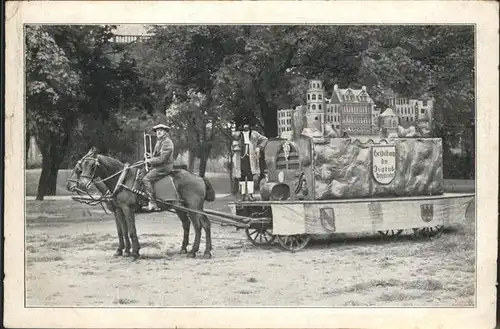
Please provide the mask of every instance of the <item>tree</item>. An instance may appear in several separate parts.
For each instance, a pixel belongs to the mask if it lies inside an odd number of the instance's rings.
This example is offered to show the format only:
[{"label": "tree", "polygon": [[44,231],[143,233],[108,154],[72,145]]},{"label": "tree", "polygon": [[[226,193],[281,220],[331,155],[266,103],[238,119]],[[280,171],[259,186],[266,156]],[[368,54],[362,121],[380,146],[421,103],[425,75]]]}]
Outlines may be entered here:
[{"label": "tree", "polygon": [[158,111],[168,111],[168,116],[175,128],[172,135],[178,136],[180,131],[184,132],[182,139],[190,144],[190,164],[191,170],[194,162],[194,156],[200,158],[200,176],[205,175],[206,163],[210,156],[215,140],[222,130],[221,125],[232,117],[231,113],[219,100],[215,86],[216,74],[226,55],[238,51],[238,45],[231,30],[223,27],[215,26],[168,26],[168,27],[152,27],[153,36],[145,45],[138,58],[142,78],[152,91],[153,108]]},{"label": "tree", "polygon": [[120,128],[115,116],[123,103],[135,105],[142,100],[137,95],[142,90],[135,75],[134,64],[130,59],[119,55],[123,50],[114,48],[110,41],[114,26],[68,26],[30,26],[26,27],[27,103],[27,137],[34,136],[41,151],[43,159],[42,168],[38,189],[37,199],[41,200],[46,195],[55,195],[57,173],[70,148],[79,140],[87,144],[87,148],[91,145],[97,145],[104,151],[124,145],[118,142]]},{"label": "tree", "polygon": [[75,124],[76,118],[75,114],[79,97],[78,87],[80,78],[79,73],[74,70],[64,52],[56,43],[53,37],[46,31],[40,27],[26,26],[26,70],[27,78],[26,91],[27,99],[26,103],[27,109],[27,140],[31,136],[35,136],[39,148],[42,154],[42,171],[39,182],[37,199],[41,200],[45,194],[55,195],[57,172],[65,150],[68,146],[71,129]]},{"label": "tree", "polygon": [[[277,109],[294,107],[304,103],[308,79],[318,78],[324,80],[327,90],[331,90],[334,84],[356,88],[366,86],[377,104],[384,104],[386,92],[391,91],[405,97],[434,96],[438,124],[445,124],[458,132],[474,103],[473,61],[473,29],[469,27],[449,26],[260,26],[157,26],[150,29],[153,35],[141,50],[140,69],[142,77],[151,90],[153,107],[161,111],[168,109],[176,92],[177,102],[185,104],[183,115],[176,117],[176,122],[183,122],[183,129],[188,132],[187,140],[193,142],[192,152],[203,159],[208,158],[213,142],[204,127],[211,122],[234,120],[238,124],[249,119],[270,138],[277,135]],[[197,95],[204,100],[192,108],[193,95]],[[457,139],[456,133],[450,131],[445,134],[451,142]]]}]

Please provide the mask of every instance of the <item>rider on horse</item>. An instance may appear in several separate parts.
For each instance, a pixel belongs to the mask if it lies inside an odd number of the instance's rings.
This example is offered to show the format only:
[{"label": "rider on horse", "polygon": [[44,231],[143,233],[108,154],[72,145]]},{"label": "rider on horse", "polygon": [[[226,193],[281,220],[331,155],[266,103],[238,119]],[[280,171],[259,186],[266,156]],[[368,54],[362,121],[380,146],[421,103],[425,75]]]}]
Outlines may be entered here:
[{"label": "rider on horse", "polygon": [[142,179],[146,193],[149,198],[149,202],[148,211],[157,211],[159,208],[156,202],[156,198],[155,191],[153,187],[153,183],[168,175],[173,172],[174,149],[174,145],[171,139],[168,137],[169,127],[163,124],[158,124],[152,128],[156,132],[157,138],[153,153],[150,158],[145,159],[145,164],[148,164],[152,167]]}]

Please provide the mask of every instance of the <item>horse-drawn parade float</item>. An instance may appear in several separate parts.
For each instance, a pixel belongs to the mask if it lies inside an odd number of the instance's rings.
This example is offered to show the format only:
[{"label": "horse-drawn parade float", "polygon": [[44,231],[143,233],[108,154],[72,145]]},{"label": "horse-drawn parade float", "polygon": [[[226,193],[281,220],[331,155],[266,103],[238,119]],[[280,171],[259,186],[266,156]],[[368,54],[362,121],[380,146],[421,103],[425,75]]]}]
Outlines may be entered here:
[{"label": "horse-drawn parade float", "polygon": [[[467,209],[474,199],[474,193],[444,193],[442,139],[432,137],[430,120],[422,120],[416,125],[404,128],[398,124],[398,119],[390,107],[379,116],[377,129],[381,133],[377,136],[350,136],[328,123],[324,123],[304,106],[298,106],[292,115],[290,129],[277,138],[264,138],[260,152],[264,163],[261,176],[240,182],[236,200],[229,202],[230,213],[206,209],[203,201],[214,201],[215,194],[208,179],[178,168],[155,184],[156,199],[162,211],[175,212],[183,223],[184,237],[181,250],[194,257],[199,248],[201,229],[205,229],[206,243],[205,256],[211,257],[210,222],[243,229],[251,243],[257,246],[269,246],[276,242],[286,250],[294,252],[305,248],[312,238],[345,233],[375,232],[385,238],[393,238],[408,232],[419,238],[437,237],[442,234],[445,227],[464,222]],[[80,194],[74,200],[94,205],[106,203],[120,221],[131,220],[144,201],[145,193],[133,187],[139,168],[145,164],[143,160],[132,165],[117,163],[91,150],[77,165],[68,183],[69,189]],[[232,128],[233,177],[240,177],[242,150],[238,141],[243,133]],[[128,225],[132,242],[132,256],[138,257],[139,244],[133,219]],[[92,182],[103,194],[99,197],[85,195],[82,185],[89,187]],[[187,252],[190,220],[195,229],[195,241],[191,252]],[[150,135],[144,133],[145,157],[151,156],[153,149]],[[129,253],[122,240],[116,254]],[[259,195],[254,194],[254,182],[258,183]],[[118,233],[128,240],[127,231]]]},{"label": "horse-drawn parade float", "polygon": [[248,200],[244,192],[238,201],[231,203],[231,209],[235,215],[252,218],[246,231],[248,237],[255,245],[268,245],[277,240],[280,246],[291,251],[301,250],[308,244],[312,237],[339,233],[376,232],[384,237],[395,237],[407,230],[417,237],[432,237],[440,235],[445,227],[464,222],[467,208],[474,199],[474,193],[444,193],[442,142],[441,138],[423,137],[421,133],[411,137],[398,137],[413,130],[398,128],[392,116],[387,116],[383,137],[378,140],[369,139],[363,142],[358,139],[325,136],[325,131],[338,136],[332,128],[321,131],[314,118],[298,110],[294,117],[291,138],[270,140],[265,147],[266,175],[260,185],[260,200]]}]

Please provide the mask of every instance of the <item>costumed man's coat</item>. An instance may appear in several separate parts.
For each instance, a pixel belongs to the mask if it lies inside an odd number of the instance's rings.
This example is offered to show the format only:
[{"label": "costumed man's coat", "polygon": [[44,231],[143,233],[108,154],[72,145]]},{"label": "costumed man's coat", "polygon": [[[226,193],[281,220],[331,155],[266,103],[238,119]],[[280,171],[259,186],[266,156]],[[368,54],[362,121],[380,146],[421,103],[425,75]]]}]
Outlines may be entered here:
[{"label": "costumed man's coat", "polygon": [[268,138],[256,131],[248,130],[250,131],[237,131],[233,130],[232,134],[234,139],[239,142],[240,152],[240,156],[243,157],[246,155],[249,155],[250,161],[250,165],[251,171],[253,175],[260,173],[259,166],[259,154],[256,153],[256,149],[259,148],[262,150],[265,146],[267,144]]}]

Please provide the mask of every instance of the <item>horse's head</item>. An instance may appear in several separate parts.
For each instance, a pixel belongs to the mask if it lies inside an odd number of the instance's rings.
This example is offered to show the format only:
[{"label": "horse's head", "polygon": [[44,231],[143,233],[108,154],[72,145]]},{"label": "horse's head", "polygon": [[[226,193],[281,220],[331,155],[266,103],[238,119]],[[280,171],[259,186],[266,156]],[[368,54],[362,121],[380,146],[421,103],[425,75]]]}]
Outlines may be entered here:
[{"label": "horse's head", "polygon": [[86,189],[90,188],[92,184],[94,179],[100,174],[98,173],[99,163],[97,149],[93,146],[88,153],[79,161],[81,171],[80,176],[78,181],[78,185],[83,187]]},{"label": "horse's head", "polygon": [[73,192],[79,187],[81,183],[80,181],[80,177],[82,173],[82,163],[85,158],[91,154],[97,152],[97,149],[94,147],[92,147],[87,154],[82,157],[76,164],[72,172],[71,176],[67,179],[66,184],[67,190],[71,192]]},{"label": "horse's head", "polygon": [[81,160],[79,160],[76,165],[72,172],[71,176],[68,179],[66,185],[68,191],[73,192],[75,191],[79,183],[80,177],[82,171],[81,166]]}]

